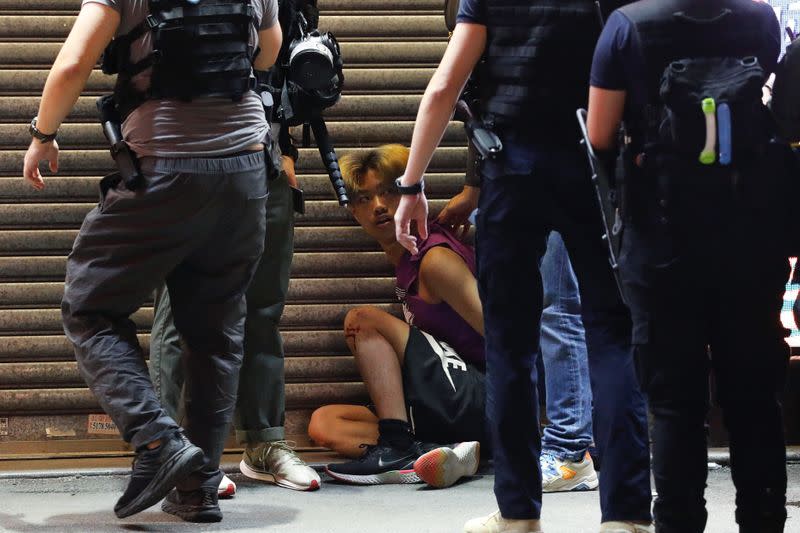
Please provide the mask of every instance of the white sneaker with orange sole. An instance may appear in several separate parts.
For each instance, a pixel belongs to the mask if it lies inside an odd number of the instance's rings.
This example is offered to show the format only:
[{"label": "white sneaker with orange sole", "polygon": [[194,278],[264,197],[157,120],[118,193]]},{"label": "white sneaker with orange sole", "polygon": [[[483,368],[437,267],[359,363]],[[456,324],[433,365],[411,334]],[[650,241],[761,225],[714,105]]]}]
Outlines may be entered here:
[{"label": "white sneaker with orange sole", "polygon": [[451,486],[462,477],[474,475],[478,469],[480,457],[480,443],[476,441],[458,443],[455,447],[440,447],[423,454],[414,462],[414,470],[418,477],[429,485],[438,488],[443,488]]}]

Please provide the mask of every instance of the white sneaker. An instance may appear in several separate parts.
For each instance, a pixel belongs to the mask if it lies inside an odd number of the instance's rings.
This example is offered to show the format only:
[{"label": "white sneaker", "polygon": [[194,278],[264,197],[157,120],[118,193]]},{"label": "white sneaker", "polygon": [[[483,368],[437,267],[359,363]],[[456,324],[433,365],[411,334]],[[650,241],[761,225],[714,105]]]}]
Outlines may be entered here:
[{"label": "white sneaker", "polygon": [[547,452],[541,454],[540,461],[542,476],[542,491],[547,493],[565,491],[583,491],[596,489],[599,484],[598,478],[591,457],[587,451],[582,461],[577,462],[562,460]]},{"label": "white sneaker", "polygon": [[320,486],[320,478],[316,471],[304,463],[297,455],[288,441],[280,440],[265,442],[253,448],[247,447],[239,466],[242,473],[249,478],[275,484],[282,487],[300,491],[310,491],[317,490]]},{"label": "white sneaker", "polygon": [[609,521],[601,524],[600,531],[602,533],[655,533],[655,527],[651,524],[644,525],[629,521]]},{"label": "white sneaker", "polygon": [[480,443],[476,441],[458,443],[455,447],[440,447],[423,454],[414,462],[414,470],[418,477],[429,485],[438,488],[443,488],[451,486],[462,477],[474,475],[478,469],[480,457]]},{"label": "white sneaker", "polygon": [[234,496],[236,492],[236,484],[226,475],[224,475],[219,485],[218,492],[218,498],[230,498]]},{"label": "white sneaker", "polygon": [[504,519],[498,510],[494,513],[487,516],[473,519],[467,522],[464,527],[464,533],[542,533],[540,526],[540,520],[536,519],[524,519],[520,520],[516,519]]}]

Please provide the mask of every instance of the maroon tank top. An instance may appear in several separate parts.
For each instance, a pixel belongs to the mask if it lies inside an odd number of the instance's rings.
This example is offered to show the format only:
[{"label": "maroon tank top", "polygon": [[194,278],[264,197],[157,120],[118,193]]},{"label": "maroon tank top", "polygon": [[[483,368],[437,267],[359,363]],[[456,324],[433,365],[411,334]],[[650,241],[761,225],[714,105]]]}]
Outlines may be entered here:
[{"label": "maroon tank top", "polygon": [[484,338],[475,330],[445,302],[430,305],[417,295],[417,282],[420,264],[426,252],[437,246],[446,246],[459,255],[467,265],[473,275],[476,275],[475,255],[473,248],[461,242],[440,224],[429,224],[429,237],[419,246],[419,255],[404,254],[396,268],[396,294],[402,305],[405,318],[408,323],[432,335],[438,340],[446,343],[460,356],[466,361],[484,368],[485,364]]}]

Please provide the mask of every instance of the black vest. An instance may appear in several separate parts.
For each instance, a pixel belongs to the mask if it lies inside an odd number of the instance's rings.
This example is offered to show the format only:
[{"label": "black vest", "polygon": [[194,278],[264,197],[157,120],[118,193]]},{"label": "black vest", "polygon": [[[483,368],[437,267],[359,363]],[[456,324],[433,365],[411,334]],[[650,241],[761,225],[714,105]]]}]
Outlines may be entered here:
[{"label": "black vest", "polygon": [[485,67],[481,74],[481,81],[484,119],[498,126],[500,130],[513,130],[548,139],[570,141],[578,138],[578,131],[575,110],[587,104],[589,78],[594,48],[601,29],[597,8],[592,0],[487,0],[487,42]]},{"label": "black vest", "polygon": [[[106,74],[118,74],[114,96],[123,117],[148,99],[173,99],[189,101],[199,97],[223,97],[237,101],[256,84],[251,70],[256,51],[250,44],[251,30],[255,32],[256,24],[255,11],[249,0],[201,0],[196,4],[183,0],[149,0],[150,15],[127,34],[114,39],[104,53],[103,70]],[[153,52],[143,59],[134,63],[131,59],[131,45],[147,33],[152,35]],[[151,85],[144,91],[138,90],[131,81],[133,77],[152,66]]]},{"label": "black vest", "polygon": [[687,58],[718,57],[742,58],[757,55],[762,51],[765,37],[763,26],[753,21],[761,21],[759,6],[751,0],[706,0],[702,2],[695,0],[642,0],[619,9],[635,24],[637,38],[640,44],[646,69],[645,77],[647,106],[642,109],[633,109],[628,114],[628,128],[637,136],[654,126],[653,121],[658,119],[659,93],[662,75],[667,66],[674,61]]}]

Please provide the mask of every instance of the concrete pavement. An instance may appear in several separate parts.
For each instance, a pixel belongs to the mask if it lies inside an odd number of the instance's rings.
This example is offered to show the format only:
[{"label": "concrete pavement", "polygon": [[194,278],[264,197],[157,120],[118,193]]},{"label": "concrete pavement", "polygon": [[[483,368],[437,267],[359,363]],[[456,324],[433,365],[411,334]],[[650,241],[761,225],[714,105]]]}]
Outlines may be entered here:
[{"label": "concrete pavement", "polygon": [[[495,511],[491,474],[477,476],[444,490],[432,490],[421,485],[357,487],[326,482],[318,492],[302,493],[256,483],[239,476],[233,476],[240,489],[235,499],[220,502],[226,518],[220,524],[206,525],[188,524],[161,512],[158,506],[122,521],[116,519],[111,510],[127,481],[126,477],[118,475],[85,475],[47,478],[0,479],[0,531],[18,532],[41,531],[73,532],[138,531],[166,532],[223,531],[256,531],[290,533],[457,533],[467,518]],[[547,494],[544,498],[543,524],[547,533],[595,533],[599,521],[598,492]],[[737,531],[733,518],[734,493],[728,468],[709,471],[709,487],[706,493],[709,511],[708,533],[733,533]],[[800,464],[789,465],[789,519],[785,531],[800,531]]]}]

